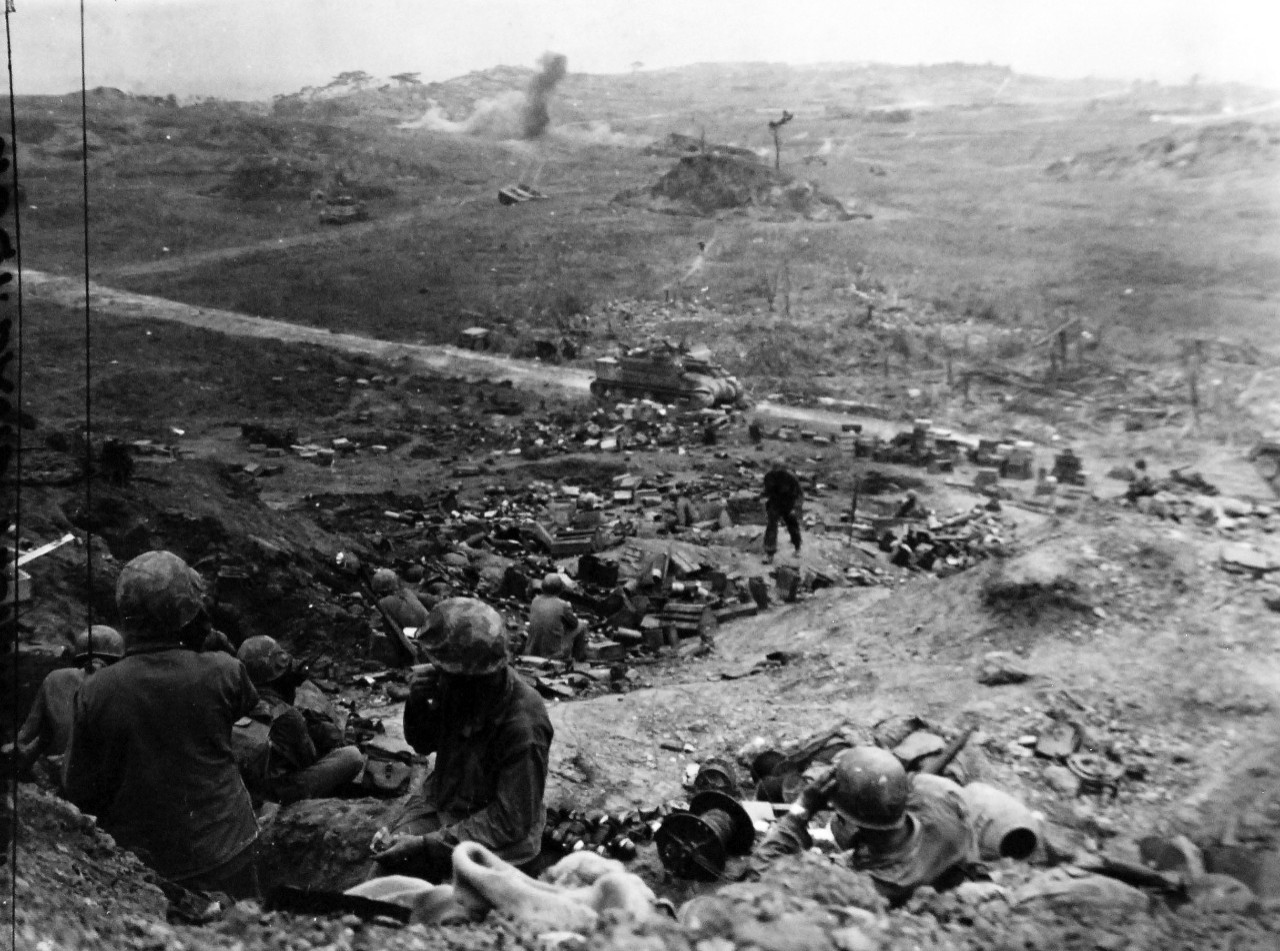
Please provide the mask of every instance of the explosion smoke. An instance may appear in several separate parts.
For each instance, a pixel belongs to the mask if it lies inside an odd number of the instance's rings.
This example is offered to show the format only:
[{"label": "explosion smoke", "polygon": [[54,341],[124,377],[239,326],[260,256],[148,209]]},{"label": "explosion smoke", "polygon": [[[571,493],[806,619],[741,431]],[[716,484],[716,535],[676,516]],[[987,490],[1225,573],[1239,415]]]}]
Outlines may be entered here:
[{"label": "explosion smoke", "polygon": [[524,92],[513,90],[476,103],[470,115],[461,121],[453,121],[434,101],[421,119],[399,124],[402,129],[426,128],[453,134],[465,134],[497,139],[535,139],[541,137],[551,124],[548,106],[550,97],[567,72],[567,57],[562,54],[547,52],[539,59],[539,71],[530,81]]},{"label": "explosion smoke", "polygon": [[548,107],[548,101],[551,94],[567,73],[567,59],[566,55],[547,52],[539,60],[539,71],[530,82],[521,114],[522,137],[528,139],[538,138],[545,131],[550,122]]}]

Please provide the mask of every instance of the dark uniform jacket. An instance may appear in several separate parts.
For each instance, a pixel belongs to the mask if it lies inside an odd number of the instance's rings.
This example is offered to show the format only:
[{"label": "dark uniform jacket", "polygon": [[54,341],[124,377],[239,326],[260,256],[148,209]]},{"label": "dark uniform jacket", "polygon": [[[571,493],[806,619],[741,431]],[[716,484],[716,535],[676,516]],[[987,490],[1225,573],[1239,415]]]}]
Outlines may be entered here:
[{"label": "dark uniform jacket", "polygon": [[257,838],[257,825],[251,802],[231,753],[232,724],[253,709],[259,698],[242,663],[222,653],[198,653],[170,644],[145,644],[131,650],[123,659],[87,679],[76,697],[73,731],[63,779],[68,798],[85,812],[97,816],[102,827],[124,848],[134,851],[164,877],[176,881],[207,873],[238,855]]},{"label": "dark uniform jacket", "polygon": [[[921,784],[912,788],[906,811],[910,834],[903,844],[891,853],[875,855],[856,847],[844,853],[843,858],[850,867],[870,875],[881,893],[892,903],[904,903],[918,887],[934,885],[953,872],[958,873],[978,857],[967,808],[960,793]],[[753,866],[758,870],[777,857],[806,850],[812,845],[806,822],[788,813],[778,820],[754,857]],[[837,844],[843,848],[848,845],[849,834],[836,821],[832,826]]]},{"label": "dark uniform jacket", "polygon": [[775,469],[766,473],[763,482],[765,499],[779,510],[784,512],[793,510],[802,497],[802,488],[795,475],[784,469]]},{"label": "dark uniform jacket", "polygon": [[251,793],[261,799],[280,799],[278,784],[293,774],[314,765],[320,758],[341,744],[342,735],[335,724],[317,714],[309,716],[285,700],[269,686],[260,687],[259,700],[251,712],[236,723],[233,744],[242,775]]},{"label": "dark uniform jacket", "polygon": [[400,628],[421,628],[427,623],[428,611],[419,599],[411,592],[402,588],[398,592],[384,596],[379,600],[378,604]]},{"label": "dark uniform jacket", "polygon": [[86,678],[86,671],[78,667],[54,670],[43,680],[31,709],[16,738],[16,745],[22,758],[29,761],[40,755],[59,757],[65,753],[69,744],[74,707],[73,703],[76,693]]},{"label": "dark uniform jacket", "polygon": [[436,766],[424,783],[423,799],[437,810],[443,827],[433,835],[451,847],[468,840],[482,844],[510,863],[519,865],[539,856],[546,817],[544,794],[553,729],[542,698],[513,671],[506,669],[505,682],[486,715],[466,723],[448,722],[428,711],[428,703],[438,689],[430,676],[415,679],[405,708],[404,723],[406,739],[419,754],[437,753]]}]

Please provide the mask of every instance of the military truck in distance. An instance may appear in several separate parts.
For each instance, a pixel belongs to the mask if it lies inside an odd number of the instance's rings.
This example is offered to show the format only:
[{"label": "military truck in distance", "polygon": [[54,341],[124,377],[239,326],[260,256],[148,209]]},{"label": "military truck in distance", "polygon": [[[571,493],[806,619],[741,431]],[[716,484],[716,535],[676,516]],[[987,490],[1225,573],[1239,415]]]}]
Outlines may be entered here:
[{"label": "military truck in distance", "polygon": [[327,199],[319,214],[319,221],[324,224],[341,225],[366,220],[369,216],[363,203],[356,201],[351,195],[337,195]]},{"label": "military truck in distance", "polygon": [[591,392],[600,399],[624,399],[645,398],[664,403],[687,402],[700,407],[723,405],[746,406],[745,391],[741,384],[722,367],[712,362],[710,350],[705,347],[684,348],[666,341],[655,346],[634,348],[615,356],[596,359],[596,378],[590,386]]}]

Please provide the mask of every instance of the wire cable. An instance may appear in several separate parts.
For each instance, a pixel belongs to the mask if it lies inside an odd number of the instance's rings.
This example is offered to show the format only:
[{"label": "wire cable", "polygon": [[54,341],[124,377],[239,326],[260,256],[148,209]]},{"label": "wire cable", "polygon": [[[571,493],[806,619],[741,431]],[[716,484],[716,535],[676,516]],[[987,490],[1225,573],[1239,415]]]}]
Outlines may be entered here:
[{"label": "wire cable", "polygon": [[[16,319],[12,326],[8,344],[16,351],[16,390],[12,413],[15,433],[14,470],[14,512],[13,527],[15,542],[21,533],[23,456],[22,451],[23,379],[23,302],[21,242],[21,211],[18,196],[18,159],[15,86],[14,82],[11,19],[12,10],[6,1],[5,8],[5,29],[8,95],[10,110],[9,136],[11,173],[11,204],[14,211],[14,246],[16,254]],[[15,770],[8,790],[12,807],[8,862],[10,869],[11,946],[16,946],[17,922],[17,878],[19,801],[17,775]],[[12,714],[15,737],[17,732],[18,710],[16,703],[19,684],[17,622],[19,610],[17,594],[18,572],[15,543],[13,571],[9,587],[13,595],[12,610],[14,623],[12,681],[9,695],[13,700]]]},{"label": "wire cable", "polygon": [[93,570],[92,539],[93,500],[92,405],[92,348],[90,294],[90,219],[87,120],[87,82],[86,57],[85,2],[80,0],[80,40],[83,190],[84,242],[83,248],[85,301],[84,306],[84,355],[85,359],[84,430],[84,464],[86,509],[85,530],[86,589],[86,626],[91,629],[93,624]]}]

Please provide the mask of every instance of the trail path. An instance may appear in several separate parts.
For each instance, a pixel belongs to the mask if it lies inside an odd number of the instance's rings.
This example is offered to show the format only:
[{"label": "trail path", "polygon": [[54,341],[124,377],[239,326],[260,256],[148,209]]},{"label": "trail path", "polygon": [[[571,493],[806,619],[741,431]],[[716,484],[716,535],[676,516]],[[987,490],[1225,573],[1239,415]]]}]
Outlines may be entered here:
[{"label": "trail path", "polygon": [[[169,321],[235,336],[322,346],[348,354],[369,356],[428,374],[454,376],[475,376],[496,380],[510,380],[516,385],[533,388],[555,388],[585,394],[594,375],[585,370],[526,362],[444,345],[419,345],[394,342],[213,308],[195,306],[159,297],[119,290],[90,283],[90,310],[98,316],[139,318]],[[51,301],[69,307],[84,307],[84,289],[82,281],[26,269],[22,276],[24,294],[31,298]]]},{"label": "trail path", "polygon": [[322,230],[263,240],[249,244],[169,256],[160,259],[108,268],[105,272],[112,277],[128,277],[177,273],[205,265],[223,263],[251,255],[294,248],[347,241],[373,232],[408,223],[426,216],[426,209],[418,208],[377,219],[340,226],[331,226]]}]

